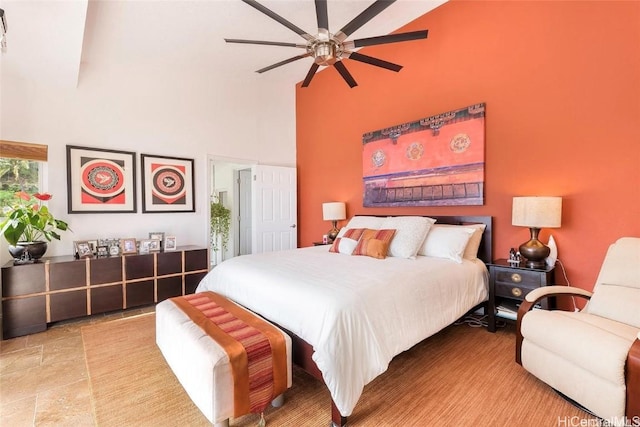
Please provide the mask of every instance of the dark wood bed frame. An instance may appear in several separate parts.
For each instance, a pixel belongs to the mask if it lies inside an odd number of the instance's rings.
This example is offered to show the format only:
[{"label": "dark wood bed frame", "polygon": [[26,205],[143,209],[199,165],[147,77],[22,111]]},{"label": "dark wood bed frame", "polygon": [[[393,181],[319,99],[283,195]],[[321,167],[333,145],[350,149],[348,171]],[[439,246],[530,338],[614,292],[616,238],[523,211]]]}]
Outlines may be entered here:
[{"label": "dark wood bed frame", "polygon": [[[478,253],[478,258],[487,263],[492,261],[492,216],[428,216],[436,219],[438,224],[450,224],[457,225],[476,224],[481,223],[486,225],[485,229]],[[290,336],[292,340],[292,361],[298,366],[311,375],[324,383],[321,371],[312,359],[313,350],[312,346],[302,339],[284,328],[280,328],[285,330]],[[332,399],[331,404],[331,425],[335,427],[343,427],[347,425],[348,419],[340,413]]]}]

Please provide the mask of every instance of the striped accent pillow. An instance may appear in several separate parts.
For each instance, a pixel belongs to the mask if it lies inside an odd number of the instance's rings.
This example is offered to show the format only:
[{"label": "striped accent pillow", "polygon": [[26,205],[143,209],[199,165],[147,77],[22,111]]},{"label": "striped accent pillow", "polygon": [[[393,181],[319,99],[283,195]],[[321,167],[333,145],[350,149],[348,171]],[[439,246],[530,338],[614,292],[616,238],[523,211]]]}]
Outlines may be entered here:
[{"label": "striped accent pillow", "polygon": [[361,255],[373,257],[378,259],[382,259],[386,258],[390,244],[396,231],[395,229],[383,229],[379,230],[365,229],[356,247],[353,252],[353,255]]},{"label": "striped accent pillow", "polygon": [[353,253],[340,252],[340,245],[342,238],[352,239],[353,240],[358,241],[366,229],[364,228],[354,228],[352,229],[347,229],[344,234],[340,237],[336,238],[333,243],[328,252],[341,253],[345,253],[350,255]]}]

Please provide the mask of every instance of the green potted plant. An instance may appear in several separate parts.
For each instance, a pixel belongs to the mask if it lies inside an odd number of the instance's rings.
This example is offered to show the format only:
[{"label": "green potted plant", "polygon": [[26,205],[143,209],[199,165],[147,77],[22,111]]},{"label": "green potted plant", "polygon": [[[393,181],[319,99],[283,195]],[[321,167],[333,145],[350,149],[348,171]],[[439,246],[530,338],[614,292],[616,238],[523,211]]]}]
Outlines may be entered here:
[{"label": "green potted plant", "polygon": [[226,252],[228,247],[231,219],[231,210],[224,206],[218,197],[213,197],[210,206],[210,222],[211,244],[212,249],[216,254],[220,249],[224,253]]},{"label": "green potted plant", "polygon": [[0,232],[9,244],[9,251],[15,260],[29,261],[36,260],[43,256],[47,249],[47,243],[53,239],[59,240],[60,236],[57,231],[64,231],[69,229],[66,222],[55,218],[44,203],[53,197],[47,193],[36,193],[31,195],[21,191],[15,193],[14,197],[2,211],[3,220],[0,224]]}]

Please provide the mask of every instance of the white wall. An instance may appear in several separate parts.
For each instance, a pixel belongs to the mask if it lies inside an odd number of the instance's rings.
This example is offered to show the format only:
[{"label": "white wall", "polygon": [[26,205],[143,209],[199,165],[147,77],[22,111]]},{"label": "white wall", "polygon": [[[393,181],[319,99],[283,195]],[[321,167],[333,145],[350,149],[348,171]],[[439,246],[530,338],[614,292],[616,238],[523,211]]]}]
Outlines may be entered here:
[{"label": "white wall", "polygon": [[[42,84],[4,70],[1,76],[0,139],[48,144],[49,148],[49,166],[48,189],[54,197],[48,204],[56,216],[69,222],[74,233],[65,233],[61,241],[50,245],[48,256],[70,254],[73,240],[93,239],[103,237],[127,237],[146,238],[149,231],[162,231],[177,236],[178,244],[207,245],[208,233],[207,155],[254,159],[261,163],[288,166],[295,166],[295,94],[293,86],[284,88],[266,83],[257,76],[212,75],[209,70],[186,66],[172,68],[123,64],[96,68],[82,63],[78,88]],[[138,212],[133,214],[67,214],[66,151],[66,144],[137,152],[137,198]],[[141,214],[139,153],[195,158],[196,213]]]}]

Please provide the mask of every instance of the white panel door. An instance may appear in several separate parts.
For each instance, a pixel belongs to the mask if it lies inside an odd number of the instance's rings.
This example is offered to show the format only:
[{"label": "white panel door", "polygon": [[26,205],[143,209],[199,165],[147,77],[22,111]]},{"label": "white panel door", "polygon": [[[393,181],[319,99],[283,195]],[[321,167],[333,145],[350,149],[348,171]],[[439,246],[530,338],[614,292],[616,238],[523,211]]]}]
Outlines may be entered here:
[{"label": "white panel door", "polygon": [[253,180],[252,187],[253,226],[252,253],[276,251],[297,248],[297,191],[296,168],[257,165],[252,167]]}]

